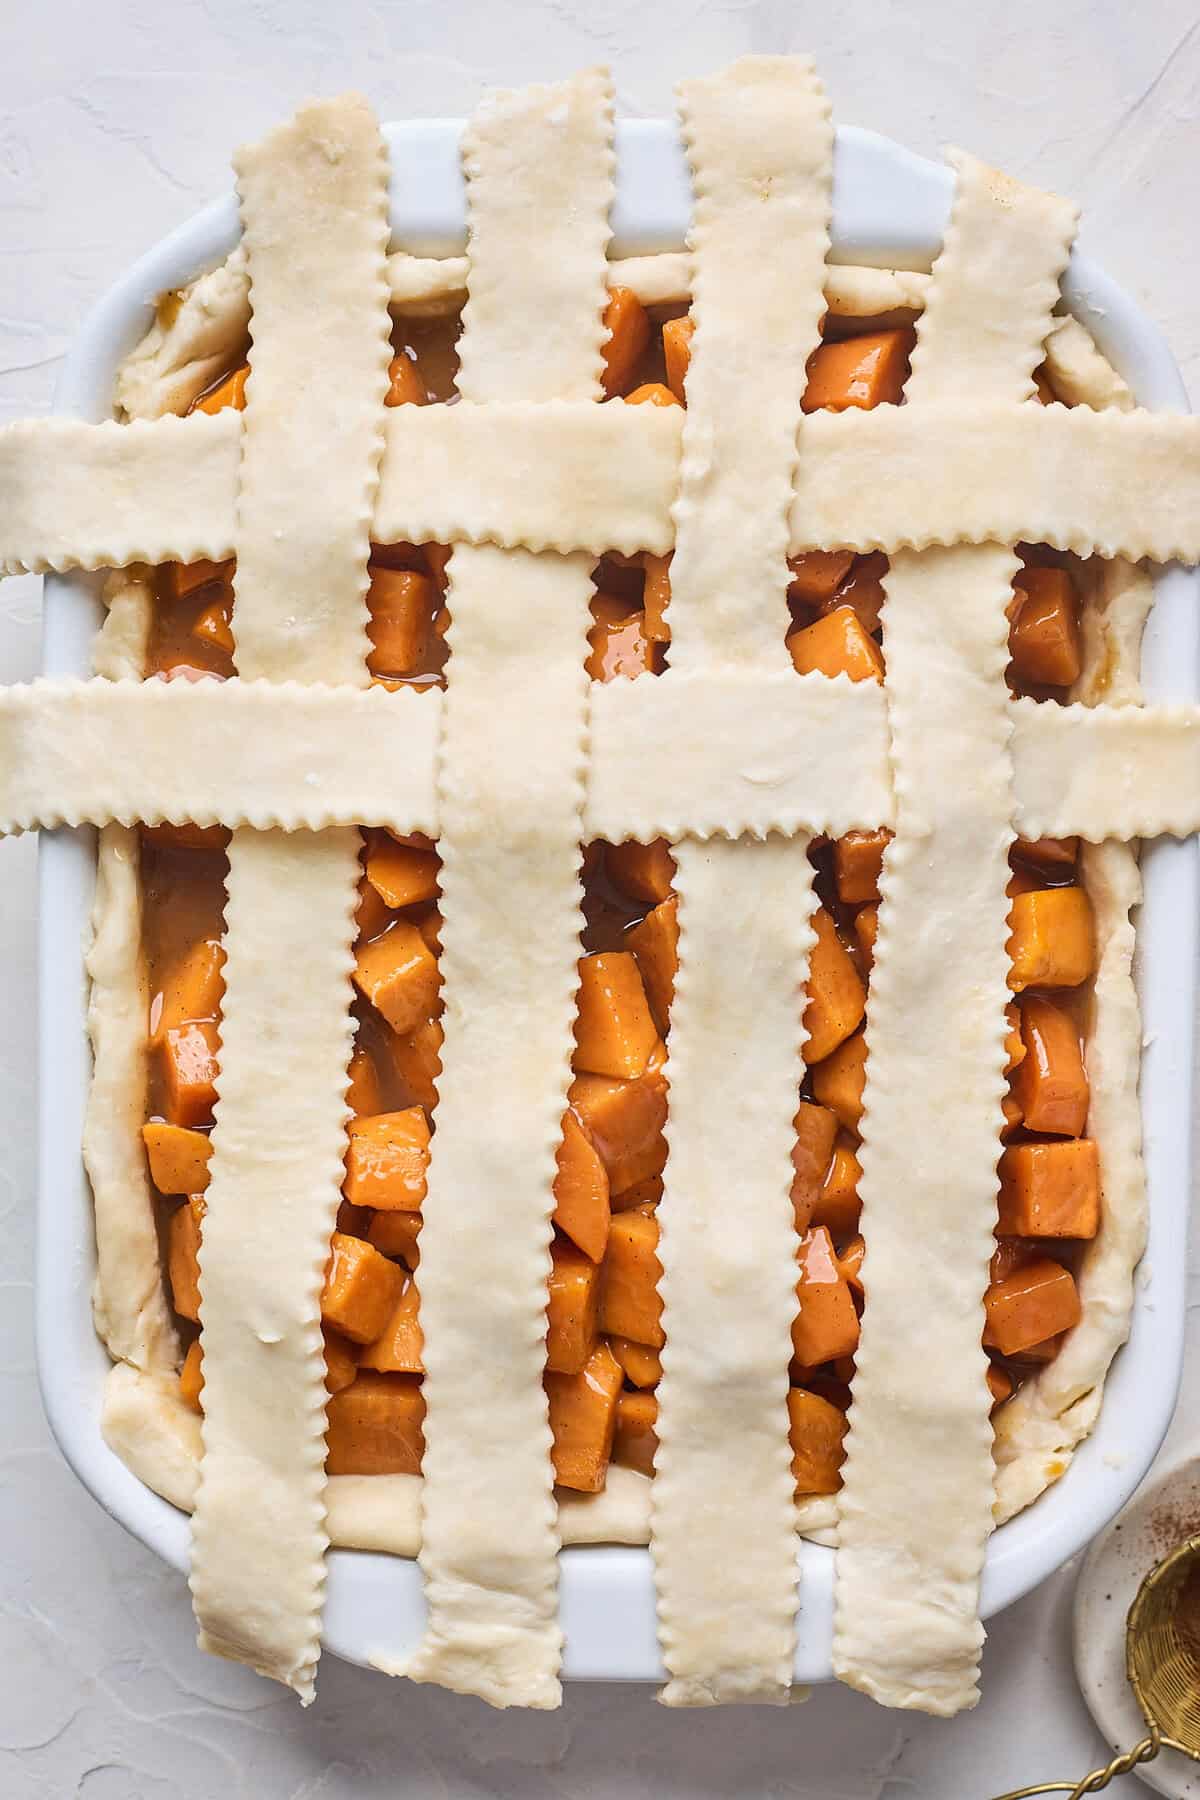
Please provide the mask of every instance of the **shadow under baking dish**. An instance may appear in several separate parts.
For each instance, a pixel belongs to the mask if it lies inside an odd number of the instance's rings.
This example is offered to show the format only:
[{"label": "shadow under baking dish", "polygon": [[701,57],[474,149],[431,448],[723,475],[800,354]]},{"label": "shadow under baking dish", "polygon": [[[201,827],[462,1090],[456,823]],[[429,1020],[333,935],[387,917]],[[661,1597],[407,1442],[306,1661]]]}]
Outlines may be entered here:
[{"label": "shadow under baking dish", "polygon": [[[1145,851],[1138,977],[1146,1033],[1141,1088],[1150,1200],[1150,1240],[1137,1282],[1131,1340],[1114,1363],[1097,1427],[1060,1483],[991,1539],[983,1586],[984,1616],[1011,1603],[1075,1553],[1118,1511],[1146,1471],[1170,1421],[1181,1367],[1200,882],[1197,843],[1156,842]],[[92,1329],[90,1295],[95,1263],[91,1202],[79,1150],[90,1069],[82,947],[94,886],[94,832],[65,830],[43,834],[40,865],[40,1183],[37,1266],[37,1353],[42,1392],[52,1431],[77,1475],[112,1516],[181,1572],[189,1561],[189,1520],[139,1482],[103,1442],[98,1424],[108,1357]],[[927,269],[939,245],[952,190],[949,172],[872,133],[843,127],[836,145],[833,242],[836,261]],[[186,223],[146,255],[91,313],[66,363],[55,410],[92,419],[110,417],[113,371],[151,323],[155,297],[213,265],[234,246],[240,229],[232,195]],[[650,1680],[663,1675],[656,1642],[652,1572],[647,1550],[616,1546],[569,1548],[561,1554],[561,1612],[569,1677]],[[401,1657],[416,1644],[425,1618],[416,1562],[341,1550],[331,1552],[323,1637],[327,1648],[352,1661]],[[427,255],[461,252],[466,234],[456,121],[412,121],[387,129],[393,155],[391,206],[394,242]],[[690,219],[690,190],[675,128],[663,120],[617,126],[616,254],[679,247]],[[1146,404],[1160,410],[1187,410],[1180,374],[1156,329],[1109,280],[1076,254],[1063,287],[1067,302]],[[1200,670],[1200,581],[1175,567],[1161,572],[1142,663],[1148,692],[1155,699],[1195,700]],[[86,676],[100,612],[94,576],[49,577],[46,582],[44,667],[47,674]],[[802,1591],[795,1673],[801,1683],[830,1679],[833,1552],[802,1542],[798,1550]]]}]

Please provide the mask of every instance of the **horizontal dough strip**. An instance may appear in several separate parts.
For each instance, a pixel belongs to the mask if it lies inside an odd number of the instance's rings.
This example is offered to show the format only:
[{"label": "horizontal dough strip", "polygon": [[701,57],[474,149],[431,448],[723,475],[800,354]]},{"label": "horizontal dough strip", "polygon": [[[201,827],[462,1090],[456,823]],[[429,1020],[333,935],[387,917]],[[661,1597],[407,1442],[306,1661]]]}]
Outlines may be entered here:
[{"label": "horizontal dough strip", "polygon": [[[0,690],[0,836],[43,826],[169,821],[302,830],[354,823],[437,834],[434,755],[440,731],[442,692],[233,681],[170,682],[41,680]],[[583,825],[585,838],[638,839],[843,832],[893,823],[885,690],[877,684],[786,673],[742,675],[732,672],[592,684],[590,699],[591,758]],[[1200,707],[1062,707],[1020,699],[1010,703],[1017,831],[1026,837],[1083,835],[1087,840],[1190,833],[1200,822]],[[691,802],[681,799],[673,772],[683,760],[697,773]],[[1124,771],[1144,753],[1152,758],[1156,778],[1136,784]],[[257,804],[247,811],[246,746],[254,745]]]},{"label": "horizontal dough strip", "polygon": [[[1043,542],[1084,555],[1200,561],[1200,418],[994,403],[970,411],[942,404],[809,415],[800,426],[801,460],[791,512],[791,549],[843,546],[861,550],[987,542]],[[502,402],[388,409],[386,447],[372,535],[377,542],[492,542],[506,548],[664,553],[671,546],[682,410],[619,404]],[[229,412],[118,425],[44,420],[0,430],[0,567],[9,572],[226,557],[234,551],[240,415]]]},{"label": "horizontal dough strip", "polygon": [[791,552],[811,547],[896,550],[968,543],[1043,543],[1085,556],[1200,562],[1200,417],[989,401],[965,408],[954,402],[938,401],[921,408],[884,405],[870,411],[816,412],[803,419],[800,432],[801,457],[791,516]]}]

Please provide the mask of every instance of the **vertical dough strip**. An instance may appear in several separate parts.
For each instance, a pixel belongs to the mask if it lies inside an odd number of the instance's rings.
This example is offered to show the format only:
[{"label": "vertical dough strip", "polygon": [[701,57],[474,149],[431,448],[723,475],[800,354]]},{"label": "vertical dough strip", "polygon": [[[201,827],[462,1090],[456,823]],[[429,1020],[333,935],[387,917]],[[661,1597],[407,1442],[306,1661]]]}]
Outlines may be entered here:
[{"label": "vertical dough strip", "polygon": [[[835,1602],[834,1672],[881,1702],[949,1715],[975,1702],[982,1635],[977,1586],[991,1520],[993,1474],[981,1304],[995,1224],[1007,988],[1007,860],[1014,809],[1005,681],[1008,635],[1005,610],[1018,560],[1009,549],[985,545],[893,555],[883,616],[898,821],[883,867],[879,932],[870,994],[861,1183],[866,1297],[841,1495]],[[956,198],[920,324],[907,398],[913,408],[955,397],[1029,400],[1074,228],[1074,210],[958,155]],[[922,1376],[915,1382],[895,1347],[922,1345]],[[930,1128],[913,1131],[914,1095],[924,1094]]]},{"label": "vertical dough strip", "polygon": [[[194,1516],[191,1584],[202,1647],[246,1662],[313,1699],[325,1570],[325,1377],[319,1300],[342,1183],[348,1061],[353,1037],[350,978],[360,836],[352,829],[330,830],[307,839],[241,828],[230,841],[219,1091],[200,1260],[204,1387],[203,1456]],[[234,626],[240,675],[365,685],[368,531],[381,457],[390,327],[384,271],[387,239],[387,164],[379,129],[364,101],[314,104],[239,159],[238,170],[254,309],[240,497]]]},{"label": "vertical dough strip", "polygon": [[[800,1064],[801,1011],[814,901],[807,835],[740,843],[734,838],[676,845],[680,938],[670,1046],[669,1157],[659,1212],[665,1333],[651,1521],[661,1644],[670,1679],[661,1696],[670,1705],[787,1700],[794,1654],[797,1569],[786,1399],[796,1281],[790,1157]],[[829,215],[832,138],[829,110],[810,64],[749,57],[718,77],[683,85],[680,112],[695,181],[693,338],[672,573],[670,680],[715,667],[785,668],[787,519],[807,358],[818,342]],[[734,1242],[722,1229],[734,1167],[743,1203]]]},{"label": "vertical dough strip", "polygon": [[[568,1083],[580,924],[580,847],[586,743],[586,654],[592,558],[460,546],[450,562],[451,647],[439,768],[445,1034],[421,1245],[421,1294],[426,1408],[421,1562],[428,1604],[427,1634],[403,1673],[505,1704],[558,1705],[557,1533],[543,1371],[546,1293],[555,1154]],[[479,110],[463,138],[469,213],[469,290],[460,355],[460,405],[506,399],[598,399],[613,163],[610,89],[606,76],[593,71],[569,83],[497,96]],[[530,220],[538,222],[539,256],[525,253]]]}]

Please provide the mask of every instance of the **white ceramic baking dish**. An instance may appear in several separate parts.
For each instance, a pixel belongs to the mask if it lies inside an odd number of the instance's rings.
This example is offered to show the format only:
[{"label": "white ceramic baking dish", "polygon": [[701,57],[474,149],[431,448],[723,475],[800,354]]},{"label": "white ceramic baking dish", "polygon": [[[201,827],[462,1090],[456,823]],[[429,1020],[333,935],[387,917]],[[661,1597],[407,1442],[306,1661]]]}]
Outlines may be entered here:
[{"label": "white ceramic baking dish", "polygon": [[[992,1538],[984,1582],[985,1615],[1011,1603],[1081,1548],[1114,1515],[1144,1475],[1166,1430],[1181,1368],[1200,882],[1195,842],[1155,844],[1146,851],[1139,979],[1146,1028],[1142,1089],[1151,1206],[1150,1243],[1138,1283],[1132,1338],[1112,1369],[1099,1424],[1061,1483]],[[40,869],[40,1199],[37,1278],[38,1362],[46,1409],[59,1445],[83,1482],[112,1516],[182,1572],[188,1563],[189,1520],[141,1485],[106,1446],[98,1428],[107,1357],[91,1327],[90,1300],[94,1253],[90,1197],[78,1152],[89,1071],[82,951],[94,879],[94,834],[64,831],[44,835]],[[926,269],[940,241],[950,195],[948,172],[875,135],[846,127],[836,138],[834,240],[836,259]],[[109,416],[113,368],[149,325],[154,299],[222,258],[237,241],[237,214],[232,196],[195,217],[151,251],[90,315],[67,362],[57,393],[57,410],[95,420]],[[568,1676],[641,1680],[659,1677],[650,1562],[645,1550],[615,1547],[567,1549],[561,1559],[561,1600]],[[331,1554],[324,1642],[336,1654],[363,1663],[380,1650],[396,1660],[418,1639],[424,1608],[415,1563],[340,1550]],[[464,210],[454,121],[418,121],[392,127],[394,242],[427,255],[462,250]],[[635,122],[618,127],[617,252],[679,247],[687,226],[691,200],[677,135],[666,122]],[[1146,404],[1168,410],[1187,407],[1179,373],[1153,325],[1104,277],[1076,254],[1066,284],[1067,301]],[[1197,698],[1200,596],[1195,578],[1172,569],[1163,573],[1143,658],[1147,685],[1154,698]],[[99,614],[93,585],[79,576],[46,581],[44,666],[48,673],[84,675]],[[830,1677],[832,1551],[804,1543],[796,1679],[809,1682]]]}]

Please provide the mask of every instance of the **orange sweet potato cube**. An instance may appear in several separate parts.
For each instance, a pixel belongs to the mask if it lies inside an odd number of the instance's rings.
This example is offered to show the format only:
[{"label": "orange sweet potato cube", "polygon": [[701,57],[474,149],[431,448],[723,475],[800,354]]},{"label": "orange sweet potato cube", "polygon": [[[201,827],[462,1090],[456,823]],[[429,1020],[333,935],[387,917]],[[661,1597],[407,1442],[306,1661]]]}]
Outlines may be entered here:
[{"label": "orange sweet potato cube", "polygon": [[791,1387],[788,1394],[789,1437],[792,1454],[792,1467],[796,1496],[834,1493],[842,1486],[841,1469],[845,1454],[844,1443],[847,1427],[845,1415],[839,1408],[817,1394],[800,1387]]},{"label": "orange sweet potato cube", "polygon": [[662,1173],[668,1151],[663,1131],[667,1114],[667,1083],[661,1067],[650,1067],[642,1077],[628,1082],[590,1074],[576,1076],[569,1090],[569,1101],[600,1156],[609,1178],[612,1197],[644,1180]]},{"label": "orange sweet potato cube", "polygon": [[637,1343],[632,1340],[618,1335],[608,1338],[610,1349],[620,1364],[626,1379],[638,1388],[654,1388],[661,1378],[661,1358],[657,1350]]},{"label": "orange sweet potato cube", "polygon": [[332,1475],[419,1474],[424,1450],[423,1425],[425,1406],[420,1381],[412,1376],[362,1370],[349,1386],[330,1396],[327,1407],[326,1472]]},{"label": "orange sweet potato cube", "polygon": [[833,1237],[840,1239],[857,1231],[861,1210],[859,1190],[862,1168],[849,1144],[840,1143],[835,1145],[829,1168],[811,1215],[812,1225],[825,1227]]},{"label": "orange sweet potato cube", "polygon": [[1038,566],[1021,569],[1012,584],[1021,601],[1011,622],[1009,644],[1014,671],[1019,680],[1035,685],[1068,686],[1078,679],[1082,668],[1082,649],[1079,624],[1079,601],[1067,570],[1055,567]]},{"label": "orange sweet potato cube", "polygon": [[178,602],[183,601],[203,587],[215,583],[227,585],[231,582],[236,563],[232,560],[218,563],[207,559],[198,559],[189,563],[170,562],[162,566],[161,573],[165,582],[168,599]]},{"label": "orange sweet potato cube", "polygon": [[200,1196],[190,1196],[171,1214],[168,1225],[167,1268],[175,1311],[182,1317],[198,1322],[200,1317],[199,1254],[205,1203]]},{"label": "orange sweet potato cube", "polygon": [[602,382],[605,397],[610,399],[621,394],[630,386],[650,339],[650,321],[645,309],[632,290],[619,286],[610,287],[608,303],[602,319],[607,336],[602,346],[603,367]]},{"label": "orange sweet potato cube", "polygon": [[1079,837],[1065,838],[1042,837],[1032,840],[1018,839],[1012,847],[1011,856],[1014,860],[1033,864],[1038,867],[1061,874],[1074,870],[1079,855]]},{"label": "orange sweet potato cube", "polygon": [[809,550],[789,559],[790,578],[788,592],[789,599],[813,605],[819,605],[830,601],[849,574],[854,560],[854,552],[841,550],[831,551]]},{"label": "orange sweet potato cube", "polygon": [[389,1033],[388,1045],[393,1070],[406,1104],[423,1106],[430,1113],[436,1105],[437,1095],[436,1081],[441,1072],[442,1025],[435,1012],[431,1012],[406,1033]]},{"label": "orange sweet potato cube", "polygon": [[1085,1130],[1089,1104],[1089,1084],[1084,1067],[1078,1028],[1070,1012],[1041,996],[1025,995],[1020,1005],[1020,1031],[1023,1052],[1013,1082],[1013,1092],[1029,1131],[1078,1137]]},{"label": "orange sweet potato cube", "polygon": [[355,983],[399,1035],[409,1032],[432,1012],[438,996],[439,978],[438,964],[415,925],[406,920],[398,920],[382,936],[357,947],[354,975]]},{"label": "orange sweet potato cube", "polygon": [[989,1363],[986,1372],[987,1385],[991,1396],[991,1410],[994,1412],[998,1406],[1011,1396],[1015,1386],[1012,1376],[1004,1369],[993,1363]]},{"label": "orange sweet potato cube", "polygon": [[1051,1142],[1009,1144],[1000,1156],[999,1232],[1004,1235],[1038,1238],[1092,1238],[1098,1232],[1100,1216],[1100,1176],[1097,1143],[1090,1138]]},{"label": "orange sweet potato cube", "polygon": [[801,405],[805,414],[824,409],[839,411],[849,408],[870,409],[881,404],[894,404],[900,401],[915,336],[909,327],[860,334],[820,345],[809,357],[806,388]]},{"label": "orange sweet potato cube", "polygon": [[201,1397],[204,1384],[202,1351],[200,1339],[196,1338],[190,1345],[184,1359],[179,1375],[180,1397],[185,1405],[197,1413],[204,1412]]},{"label": "orange sweet potato cube", "polygon": [[686,404],[685,386],[690,360],[694,324],[689,314],[663,323],[662,336],[667,385],[681,404]]},{"label": "orange sweet potato cube", "polygon": [[590,650],[585,662],[586,671],[592,680],[606,682],[620,678],[633,679],[655,668],[655,640],[647,633],[645,613],[641,610],[630,610],[627,603],[605,594],[598,594],[591,605],[595,621],[587,634]]},{"label": "orange sweet potato cube", "polygon": [[335,1393],[350,1385],[357,1373],[358,1359],[358,1348],[341,1334],[323,1326],[324,1351],[326,1367],[326,1387],[329,1393]]},{"label": "orange sweet potato cube", "polygon": [[1018,993],[1029,987],[1062,988],[1077,986],[1094,974],[1096,954],[1094,917],[1088,897],[1081,888],[1072,886],[1021,893],[1013,899],[1010,915],[1011,934],[1008,943],[1011,968],[1008,986]]},{"label": "orange sweet potato cube", "polygon": [[862,1268],[865,1255],[865,1241],[861,1235],[854,1235],[838,1253],[838,1265],[854,1293],[860,1297],[864,1296],[865,1290],[862,1274]]},{"label": "orange sweet potato cube", "polygon": [[622,1387],[622,1370],[606,1344],[598,1344],[582,1370],[575,1374],[549,1373],[544,1377],[553,1442],[552,1455],[555,1481],[560,1485],[587,1493],[603,1489],[613,1445],[617,1403]]},{"label": "orange sweet potato cube", "polygon": [[631,1393],[622,1391],[617,1400],[615,1433],[611,1459],[616,1465],[631,1468],[648,1477],[653,1476],[658,1443],[656,1428],[657,1420],[657,1400],[652,1392]]},{"label": "orange sweet potato cube", "polygon": [[374,1057],[364,1045],[357,1045],[351,1056],[348,1072],[347,1103],[357,1117],[383,1112],[383,1099],[379,1074]]},{"label": "orange sweet potato cube", "polygon": [[657,1219],[636,1209],[614,1215],[610,1222],[608,1244],[602,1268],[599,1303],[599,1329],[659,1349],[666,1342],[661,1324],[662,1305],[657,1286],[662,1272],[657,1253],[659,1230]]},{"label": "orange sweet potato cube", "polygon": [[832,678],[844,674],[852,681],[871,680],[883,682],[883,660],[880,650],[866,630],[852,607],[839,605],[809,625],[789,631],[786,641],[795,669],[802,674],[818,673]]},{"label": "orange sweet potato cube", "polygon": [[376,889],[364,877],[359,882],[359,898],[355,916],[355,921],[358,938],[364,942],[379,936],[393,920],[393,915]]},{"label": "orange sweet potato cube", "polygon": [[1077,1324],[1081,1315],[1081,1306],[1074,1278],[1064,1266],[1047,1258],[1028,1264],[1010,1276],[989,1286],[985,1298],[984,1344],[1006,1356],[1025,1355],[1035,1347]]},{"label": "orange sweet potato cube", "polygon": [[817,1101],[836,1115],[838,1121],[846,1130],[857,1133],[862,1116],[867,1050],[864,1030],[860,1029],[842,1042],[829,1056],[812,1068],[812,1090]]},{"label": "orange sweet potato cube", "polygon": [[321,1299],[321,1313],[323,1322],[358,1344],[371,1344],[380,1334],[404,1289],[406,1273],[366,1241],[335,1231],[331,1239],[331,1252]]},{"label": "orange sweet potato cube", "polygon": [[794,1119],[795,1140],[792,1149],[793,1177],[791,1191],[796,1230],[801,1233],[807,1229],[830,1167],[837,1127],[836,1116],[825,1106],[801,1101]]},{"label": "orange sweet potato cube", "polygon": [[670,388],[659,382],[644,383],[624,396],[625,403],[632,405],[648,404],[660,407],[677,406],[681,404]]},{"label": "orange sweet potato cube", "polygon": [[804,1014],[805,1041],[802,1052],[806,1064],[811,1066],[824,1060],[858,1027],[865,1013],[866,992],[852,957],[839,938],[833,920],[824,908],[818,907],[812,921],[816,936],[811,952],[807,983],[807,1003]]},{"label": "orange sweet potato cube", "polygon": [[554,1222],[592,1262],[598,1264],[606,1252],[610,1214],[610,1192],[608,1175],[599,1154],[573,1112],[569,1110],[563,1114],[562,1136],[557,1153],[557,1168],[554,1186]]},{"label": "orange sweet potato cube", "polygon": [[839,897],[847,906],[879,901],[879,882],[884,851],[892,835],[888,829],[878,829],[869,831],[852,831],[835,841],[833,848],[834,869]]},{"label": "orange sweet potato cube", "polygon": [[669,1025],[669,1015],[678,965],[678,900],[673,894],[651,909],[639,923],[628,931],[625,939],[636,958],[651,1011],[660,1034],[665,1033]]},{"label": "orange sweet potato cube", "polygon": [[367,1241],[386,1256],[398,1258],[411,1270],[416,1268],[419,1258],[418,1238],[423,1221],[420,1212],[380,1212],[373,1215],[367,1229]]},{"label": "orange sweet potato cube", "polygon": [[413,1374],[423,1374],[423,1335],[419,1318],[419,1294],[415,1280],[408,1279],[378,1335],[358,1352],[358,1366],[382,1372]]},{"label": "orange sweet potato cube", "polygon": [[168,1117],[171,1123],[191,1127],[211,1124],[216,1097],[219,1050],[217,1025],[212,1020],[199,1020],[169,1029],[163,1034],[158,1050]]},{"label": "orange sweet potato cube", "polygon": [[385,1211],[418,1211],[425,1197],[430,1135],[428,1120],[422,1107],[411,1108],[352,1119],[348,1127],[344,1194],[353,1204]]},{"label": "orange sweet potato cube", "polygon": [[184,952],[172,962],[163,977],[161,989],[152,997],[149,1016],[149,1042],[155,1048],[164,1042],[167,1032],[193,1021],[215,1020],[219,1014],[224,989],[223,968],[225,958],[223,949],[218,939],[201,939],[190,944]]},{"label": "orange sweet potato cube", "polygon": [[415,361],[411,356],[402,352],[391,360],[389,367],[389,386],[384,405],[392,407],[403,404],[425,405],[428,401],[428,394]]},{"label": "orange sweet potato cube", "polygon": [[849,1284],[839,1266],[827,1228],[814,1227],[802,1235],[798,1249],[799,1274],[797,1286],[798,1309],[792,1324],[793,1353],[799,1362],[813,1366],[843,1355],[852,1355],[859,1341],[859,1321]]},{"label": "orange sweet potato cube", "polygon": [[874,948],[878,933],[879,909],[877,903],[860,907],[856,913],[854,923],[855,935],[865,967],[869,970],[873,962]]},{"label": "orange sweet potato cube", "polygon": [[634,899],[654,905],[665,900],[671,894],[675,871],[675,864],[666,840],[660,838],[644,845],[633,840],[609,846],[605,860],[607,871],[617,885]]},{"label": "orange sweet potato cube", "polygon": [[612,1213],[637,1209],[651,1214],[656,1209],[663,1195],[664,1187],[662,1175],[645,1178],[616,1194],[611,1195],[610,1202]]},{"label": "orange sweet potato cube", "polygon": [[576,1048],[573,1064],[576,1071],[630,1080],[641,1076],[659,1039],[636,960],[631,952],[605,952],[581,958],[578,966],[579,982],[575,1028]]},{"label": "orange sweet potato cube", "polygon": [[212,415],[227,408],[244,411],[246,405],[245,392],[250,366],[243,364],[195,401],[193,409]]},{"label": "orange sweet potato cube", "polygon": [[651,642],[669,643],[670,629],[666,616],[671,594],[670,584],[671,552],[660,556],[646,551],[642,556],[645,575],[643,594],[644,633]]},{"label": "orange sweet potato cube", "polygon": [[230,655],[236,646],[231,624],[232,614],[232,594],[214,599],[200,610],[193,622],[190,635],[200,642]]},{"label": "orange sweet potato cube", "polygon": [[596,1345],[600,1266],[565,1240],[555,1239],[551,1246],[551,1269],[548,1284],[546,1353],[546,1369],[554,1373],[574,1374],[582,1370]]},{"label": "orange sweet potato cube", "polygon": [[167,1195],[202,1193],[208,1186],[211,1142],[203,1133],[155,1120],[142,1126],[142,1133],[152,1180],[160,1192]]},{"label": "orange sweet potato cube", "polygon": [[366,877],[389,908],[396,909],[414,905],[435,898],[439,890],[440,860],[436,852],[399,843],[386,832],[373,836],[365,861]]},{"label": "orange sweet potato cube", "polygon": [[417,571],[372,564],[367,599],[369,617],[367,629],[372,646],[366,661],[371,675],[401,677],[421,673],[431,655],[434,615],[440,602],[433,578]]}]

